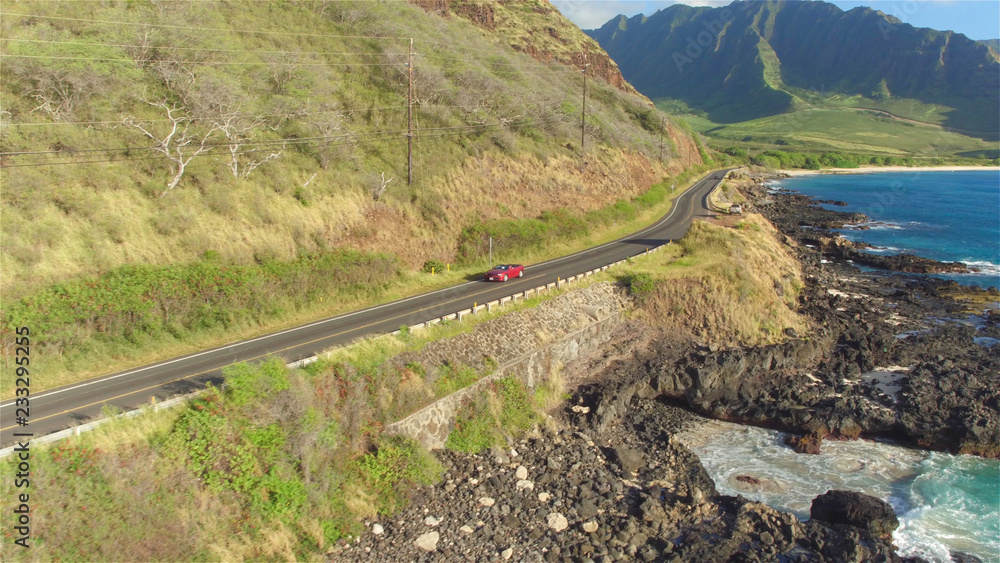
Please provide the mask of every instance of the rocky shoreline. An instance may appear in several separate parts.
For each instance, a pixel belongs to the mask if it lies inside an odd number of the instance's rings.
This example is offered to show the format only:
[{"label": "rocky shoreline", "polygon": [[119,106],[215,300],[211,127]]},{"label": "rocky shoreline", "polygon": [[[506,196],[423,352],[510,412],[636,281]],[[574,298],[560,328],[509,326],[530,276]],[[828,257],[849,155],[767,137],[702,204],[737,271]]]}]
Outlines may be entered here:
[{"label": "rocky shoreline", "polygon": [[[716,348],[681,336],[652,331],[638,321],[626,322],[598,356],[583,361],[573,371],[589,375],[541,435],[477,456],[438,452],[447,474],[441,483],[416,490],[409,509],[368,524],[365,534],[331,552],[330,561],[776,561],[901,561],[890,538],[898,522],[885,502],[859,493],[836,492],[816,498],[808,522],[744,498],[719,495],[697,457],[672,437],[704,416],[796,433],[791,445],[801,452],[818,452],[826,439],[885,438],[922,448],[1000,458],[1000,346],[985,346],[978,339],[1000,339],[1000,315],[984,314],[973,327],[961,305],[948,296],[954,283],[920,276],[861,273],[846,257],[844,243],[830,230],[860,218],[822,209],[798,195],[771,193],[760,184],[747,190],[749,211],[761,213],[776,225],[802,261],[807,284],[801,295],[801,311],[813,321],[809,336],[790,333],[782,344],[745,348]],[[955,553],[956,561],[977,561],[974,557]]]}]

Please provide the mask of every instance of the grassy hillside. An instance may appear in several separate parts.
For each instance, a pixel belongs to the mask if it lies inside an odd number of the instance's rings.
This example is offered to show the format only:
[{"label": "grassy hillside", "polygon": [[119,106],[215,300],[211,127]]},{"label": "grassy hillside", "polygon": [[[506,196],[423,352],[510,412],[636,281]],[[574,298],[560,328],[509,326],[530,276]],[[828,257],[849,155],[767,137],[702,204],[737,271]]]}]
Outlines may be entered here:
[{"label": "grassy hillside", "polygon": [[[157,345],[164,355],[400,294],[425,262],[462,265],[470,273],[485,265],[485,256],[457,255],[469,228],[504,220],[530,220],[555,211],[590,220],[585,236],[562,239],[558,248],[511,245],[508,259],[528,260],[571,248],[620,227],[614,214],[587,215],[645,193],[654,183],[679,174],[702,160],[695,140],[622,83],[613,64],[597,65],[588,81],[586,152],[580,152],[580,118],[583,77],[568,54],[574,44],[595,51],[599,48],[544,2],[486,4],[490,18],[464,4],[409,4],[372,2],[66,2],[6,2],[0,23],[0,165],[4,333],[35,318],[49,319],[50,304],[70,305],[67,330],[98,344],[103,334],[124,338],[104,346],[99,356],[116,359]],[[407,60],[413,38],[413,184],[407,185]],[[64,364],[55,371],[85,372],[91,367],[73,362],[71,351],[52,342],[50,352]],[[90,294],[122,291],[130,296],[98,310]],[[526,53],[524,36],[561,37]],[[234,316],[228,304],[235,299],[254,315]],[[190,341],[192,335],[213,332],[210,340]],[[139,321],[149,312],[158,320],[151,325]],[[12,318],[13,308],[35,316]]]},{"label": "grassy hillside", "polygon": [[[497,363],[486,356],[478,367],[451,363],[439,365],[412,360],[429,343],[472,331],[482,324],[561,295],[562,289],[489,312],[418,331],[375,337],[337,350],[303,369],[290,369],[274,357],[256,366],[241,364],[227,368],[225,390],[211,389],[186,405],[111,421],[91,432],[50,444],[32,446],[32,549],[5,549],[5,561],[168,561],[321,560],[336,543],[364,531],[364,521],[383,520],[407,503],[412,487],[441,479],[441,465],[414,441],[382,435],[383,427],[491,373]],[[559,400],[558,378],[529,392],[517,378],[501,378],[477,398],[478,404],[504,413],[497,418],[478,411],[465,427],[478,426],[482,431],[473,436],[456,432],[456,449],[467,450],[506,444],[506,436],[519,437],[544,421],[535,412]],[[16,457],[0,460],[2,490],[14,490]],[[15,515],[5,506],[0,518],[11,546]]]},{"label": "grassy hillside", "polygon": [[767,150],[793,147],[797,150],[811,152],[838,152],[905,157],[958,157],[994,159],[998,157],[997,144],[953,132],[936,125],[899,119],[875,110],[827,107],[805,108],[778,115],[760,118],[738,123],[716,123],[699,114],[684,114],[681,106],[660,100],[658,104],[666,111],[675,111],[697,131],[709,137],[713,145],[721,147],[735,146]]},{"label": "grassy hillside", "polygon": [[[591,80],[590,125],[595,161],[622,172],[610,183],[595,186],[591,178],[577,172],[582,78],[574,67],[543,63],[498,44],[504,37],[487,33],[459,18],[446,19],[408,5],[369,3],[129,3],[107,8],[95,3],[25,3],[6,5],[3,21],[4,177],[4,290],[19,296],[27,285],[19,276],[30,268],[33,284],[102,271],[126,262],[165,263],[190,260],[212,249],[224,260],[243,263],[266,257],[293,258],[299,252],[344,246],[407,250],[407,263],[420,265],[426,257],[449,258],[449,232],[471,215],[500,215],[495,202],[503,203],[514,214],[557,208],[570,201],[582,207],[640,190],[631,174],[655,178],[664,171],[630,155],[656,155],[662,125],[641,97],[626,95],[602,82]],[[162,139],[169,131],[166,110],[145,103],[165,101],[191,120],[189,134],[197,145],[213,126],[228,119],[236,130],[230,137],[218,130],[209,137],[212,150],[192,160],[179,186],[163,194],[177,167],[149,147],[156,143],[122,121],[130,115]],[[415,37],[415,186],[406,186],[406,57],[410,37]],[[485,190],[479,181],[506,167],[545,171],[545,176],[515,182],[503,177],[501,191]],[[673,155],[685,166],[693,160],[676,131]],[[230,146],[238,146],[238,174],[232,174]],[[280,151],[280,156],[250,171],[250,165]],[[371,193],[381,187],[382,174],[389,184],[376,202]],[[391,225],[395,231],[389,242],[377,236]],[[527,200],[540,191],[551,204]],[[391,241],[407,241],[395,248],[383,248]]]},{"label": "grassy hillside", "polygon": [[690,335],[704,342],[726,345],[735,342],[749,346],[780,341],[789,327],[802,334],[808,330],[807,320],[797,313],[799,292],[804,285],[799,262],[779,239],[780,235],[771,224],[758,215],[746,214],[732,228],[701,221],[695,222],[686,237],[668,250],[631,267],[625,278],[640,302],[639,315],[651,325]]}]

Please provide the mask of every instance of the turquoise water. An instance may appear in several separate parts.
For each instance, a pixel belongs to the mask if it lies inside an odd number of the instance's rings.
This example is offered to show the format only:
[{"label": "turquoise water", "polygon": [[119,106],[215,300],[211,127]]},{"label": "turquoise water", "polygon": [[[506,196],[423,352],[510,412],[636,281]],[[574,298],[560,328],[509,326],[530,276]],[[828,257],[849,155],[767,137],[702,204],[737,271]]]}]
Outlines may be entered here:
[{"label": "turquoise water", "polygon": [[[878,497],[892,504],[901,524],[892,538],[901,556],[916,556],[932,562],[951,562],[950,551],[974,555],[987,562],[1000,561],[1000,461],[914,450],[886,444],[864,441],[824,442],[821,455],[796,454],[783,443],[784,433],[716,421],[711,421],[678,436],[680,440],[697,454],[721,493],[746,497],[794,514],[802,520],[808,520],[812,499],[831,489],[854,490]],[[752,485],[736,480],[740,474],[759,478],[760,484]]]},{"label": "turquoise water", "polygon": [[981,271],[975,274],[941,275],[967,285],[1000,287],[1000,171],[931,172],[915,171],[843,175],[807,175],[776,181],[771,184],[821,199],[847,202],[847,207],[824,205],[828,209],[863,213],[870,218],[869,230],[845,229],[840,232],[848,239],[865,242],[878,247],[875,252],[894,253],[909,253],[943,261],[960,261]]}]

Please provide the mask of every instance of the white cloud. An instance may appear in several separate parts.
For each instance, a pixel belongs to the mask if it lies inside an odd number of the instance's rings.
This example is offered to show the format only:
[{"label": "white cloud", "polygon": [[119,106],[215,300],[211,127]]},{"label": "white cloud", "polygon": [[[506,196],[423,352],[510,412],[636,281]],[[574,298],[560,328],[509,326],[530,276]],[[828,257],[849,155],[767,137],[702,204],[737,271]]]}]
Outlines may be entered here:
[{"label": "white cloud", "polygon": [[659,10],[674,4],[681,3],[693,6],[723,6],[729,4],[733,0],[689,0],[680,2],[676,0],[552,0],[552,2],[562,14],[582,29],[593,29],[598,28],[615,16],[622,14],[630,17],[642,13],[648,16]]},{"label": "white cloud", "polygon": [[552,0],[552,2],[563,15],[582,29],[591,29],[598,28],[612,18],[621,13],[630,16],[644,9],[644,2],[636,1],[586,0]]}]

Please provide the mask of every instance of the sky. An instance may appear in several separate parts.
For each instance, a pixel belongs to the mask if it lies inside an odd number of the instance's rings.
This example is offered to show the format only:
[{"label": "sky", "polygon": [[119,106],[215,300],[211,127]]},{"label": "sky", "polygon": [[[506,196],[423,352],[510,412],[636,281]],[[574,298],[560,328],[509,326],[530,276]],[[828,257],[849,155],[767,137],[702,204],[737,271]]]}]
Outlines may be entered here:
[{"label": "sky", "polygon": [[[871,1],[835,0],[831,2],[846,11],[859,6],[868,6],[894,16],[906,23],[919,27],[929,27],[934,29],[956,31],[976,40],[1000,38],[1000,0],[877,0]],[[630,16],[642,13],[648,16],[663,8],[676,3],[682,3],[695,6],[726,6],[732,0],[690,0],[683,2],[672,0],[551,0],[554,5],[569,19],[582,29],[596,29],[618,14]]]}]

